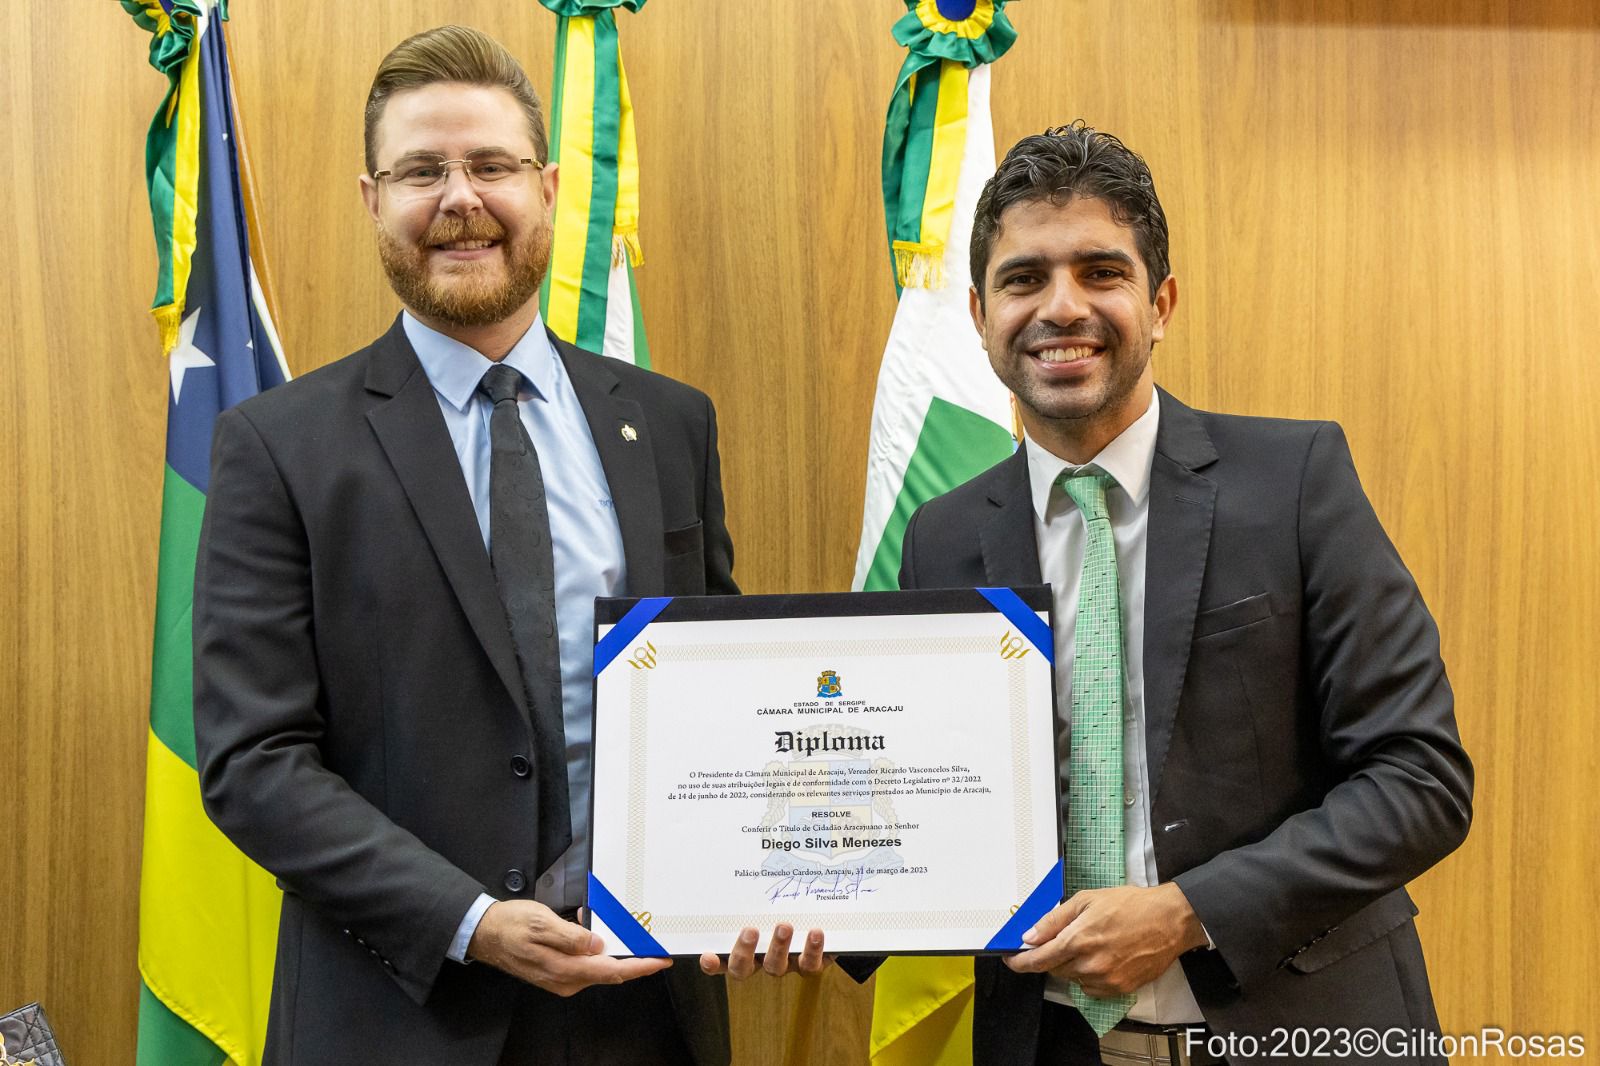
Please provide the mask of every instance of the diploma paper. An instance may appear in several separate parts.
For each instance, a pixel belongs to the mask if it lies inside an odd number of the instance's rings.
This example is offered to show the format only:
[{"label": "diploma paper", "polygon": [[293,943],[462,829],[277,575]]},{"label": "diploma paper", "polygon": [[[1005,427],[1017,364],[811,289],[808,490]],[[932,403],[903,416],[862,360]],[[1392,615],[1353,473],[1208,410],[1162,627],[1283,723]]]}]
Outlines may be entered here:
[{"label": "diploma paper", "polygon": [[598,601],[590,921],[612,955],[727,953],[742,926],[768,931],[777,922],[824,930],[829,952],[936,953],[1014,949],[1036,916],[1061,899],[1058,769],[1046,590],[999,590]]}]

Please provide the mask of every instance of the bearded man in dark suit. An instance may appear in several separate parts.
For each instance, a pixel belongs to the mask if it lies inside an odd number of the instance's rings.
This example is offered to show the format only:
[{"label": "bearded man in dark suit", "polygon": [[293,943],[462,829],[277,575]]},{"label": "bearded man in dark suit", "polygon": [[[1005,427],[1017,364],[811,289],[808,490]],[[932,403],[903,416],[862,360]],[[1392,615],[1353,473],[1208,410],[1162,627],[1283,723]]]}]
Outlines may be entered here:
[{"label": "bearded man in dark suit", "polygon": [[[1405,884],[1461,844],[1469,825],[1472,769],[1459,741],[1435,623],[1362,490],[1339,426],[1194,411],[1152,384],[1151,351],[1170,325],[1179,293],[1168,263],[1167,224],[1146,164],[1114,137],[1077,124],[1025,139],[1010,151],[979,198],[971,248],[971,313],[997,376],[1014,392],[1027,438],[1013,457],[917,511],[904,536],[902,588],[1052,583],[1055,608],[1058,718],[1065,748],[1081,743],[1073,718],[1089,717],[1086,677],[1074,669],[1081,592],[1109,609],[1123,670],[1108,712],[1123,774],[1109,806],[1117,873],[1096,887],[1069,832],[1067,899],[1027,935],[1028,951],[976,961],[974,1048],[977,1064],[1100,1063],[1099,1031],[1111,1043],[1164,1034],[1194,1061],[1303,1061],[1314,1027],[1331,1030],[1318,1061],[1443,1062],[1426,1042],[1439,1028]],[[1063,769],[1068,813],[1092,784]],[[1381,1046],[1354,1044],[1363,1027],[1386,1035]]]},{"label": "bearded man in dark suit", "polygon": [[[388,277],[406,309],[371,346],[230,410],[218,420],[195,590],[195,709],[203,798],[214,821],[285,888],[265,1060],[270,1064],[444,1062],[466,1066],[536,1063],[727,1064],[730,1048],[721,959],[669,970],[670,960],[613,959],[575,918],[584,899],[588,834],[593,598],[734,593],[712,405],[701,391],[559,341],[540,321],[538,290],[549,263],[557,182],[538,100],[521,68],[499,44],[473,30],[447,26],[408,38],[382,61],[366,106],[366,171],[359,180]],[[737,976],[753,969],[755,931],[745,931],[726,964]],[[766,958],[769,972],[787,969],[789,929],[779,928]],[[820,944],[797,961],[809,973],[821,968]]]}]

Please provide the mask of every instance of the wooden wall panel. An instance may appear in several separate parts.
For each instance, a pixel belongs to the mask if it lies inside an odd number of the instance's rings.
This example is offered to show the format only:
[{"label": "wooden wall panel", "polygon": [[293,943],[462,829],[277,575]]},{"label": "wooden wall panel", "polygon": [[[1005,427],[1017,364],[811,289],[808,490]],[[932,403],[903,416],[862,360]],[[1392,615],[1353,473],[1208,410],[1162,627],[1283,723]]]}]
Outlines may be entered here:
[{"label": "wooden wall panel", "polygon": [[[1476,825],[1464,849],[1416,884],[1423,933],[1446,1031],[1580,1032],[1600,1018],[1594,790],[1600,567],[1593,486],[1600,481],[1600,372],[1590,351],[1600,289],[1600,10],[1587,0],[1029,0],[1009,8],[1022,36],[993,76],[997,144],[1079,116],[1119,134],[1150,160],[1170,216],[1181,295],[1175,328],[1157,354],[1158,380],[1196,406],[1342,421],[1373,501],[1439,618],[1465,740],[1480,769]],[[163,86],[144,61],[146,38],[110,3],[52,7],[49,20],[17,20],[0,46],[13,262],[0,276],[8,349],[0,358],[0,701],[0,758],[9,802],[0,814],[0,1007],[43,997],[76,1063],[131,1062],[139,828],[166,376],[145,311],[155,274],[141,166],[143,133]],[[739,580],[750,591],[846,588],[852,570],[876,361],[893,312],[876,181],[883,111],[902,54],[889,35],[897,0],[830,0],[805,5],[659,0],[621,22],[644,168],[640,292],[657,368],[707,389],[717,401]],[[422,0],[305,6],[235,0],[230,35],[289,361],[301,373],[365,343],[395,312],[356,193],[362,101],[373,66],[392,43],[441,17]],[[796,1012],[812,1018],[791,1061],[863,1062],[868,997],[836,974],[812,992],[758,977],[735,993],[737,1060],[780,1062],[780,1035]],[[554,19],[530,2],[471,0],[449,14],[501,37],[548,89]]]},{"label": "wooden wall panel", "polygon": [[[72,5],[38,19],[18,19],[0,46],[0,141],[6,145],[0,173],[10,191],[0,301],[0,702],[0,1013],[39,996],[82,1052],[75,1062],[120,1061],[111,1051],[132,1029],[140,832],[158,503],[164,442],[164,366],[152,356],[154,333],[143,312],[153,288],[149,211],[141,190],[142,132],[154,107],[147,78],[125,94],[100,64],[132,71],[134,64],[112,60],[111,39],[140,52],[140,41],[113,34],[112,5]],[[98,42],[77,55],[69,42]]]}]

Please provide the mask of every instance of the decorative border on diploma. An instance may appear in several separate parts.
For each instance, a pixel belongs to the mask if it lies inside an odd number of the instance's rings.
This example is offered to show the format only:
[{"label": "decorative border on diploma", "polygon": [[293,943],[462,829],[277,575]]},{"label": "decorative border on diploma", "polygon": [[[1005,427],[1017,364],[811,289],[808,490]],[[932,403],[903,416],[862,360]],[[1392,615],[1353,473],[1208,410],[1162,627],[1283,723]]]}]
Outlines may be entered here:
[{"label": "decorative border on diploma", "polygon": [[[842,930],[896,926],[955,929],[1000,927],[981,951],[1022,950],[1021,936],[1063,897],[1064,876],[1062,859],[1029,889],[1034,870],[1027,869],[1027,830],[1016,817],[1017,893],[1027,897],[1008,915],[1005,910],[882,912],[860,915],[838,914],[829,916],[829,927]],[[776,659],[825,658],[843,648],[884,656],[926,654],[932,647],[953,655],[991,652],[990,641],[972,638],[933,640],[893,638],[861,642],[825,641],[684,645],[658,650],[647,642],[634,649],[634,655],[649,655],[651,668],[658,662],[707,662],[754,654]],[[648,773],[645,738],[648,718],[650,669],[638,669],[629,683],[629,776],[626,891],[628,899],[646,899],[643,856],[648,808],[645,792]],[[669,953],[591,871],[589,875],[589,908],[637,957],[668,957]],[[654,597],[635,600],[596,645],[593,674],[597,678],[670,606],[675,597]],[[1025,669],[1015,661],[1007,671],[1012,747],[1013,793],[1020,816],[1029,787]],[[973,588],[1053,665],[1054,649],[1050,626],[1011,588]],[[698,933],[766,923],[771,914],[770,913],[651,915],[650,929],[668,933]],[[815,601],[818,595],[683,598],[670,621],[693,621],[707,616],[701,603],[721,601],[719,618],[746,612],[725,610],[732,600],[754,608],[756,601]],[[919,602],[899,614],[971,613],[966,606],[929,607],[925,594],[914,594]],[[619,601],[596,600],[596,627],[606,624],[605,615],[615,616]],[[749,612],[751,618],[766,618],[786,612],[768,605]],[[910,599],[905,593],[872,594]]]},{"label": "decorative border on diploma", "polygon": [[[983,928],[993,921],[1004,919],[1002,925],[985,947],[987,951],[1022,950],[1022,935],[1060,901],[1064,881],[1063,863],[1059,859],[1016,911],[1008,916],[1001,910],[922,912],[907,914],[845,914],[828,916],[828,927],[839,930],[877,928],[897,923],[922,928]],[[666,957],[666,951],[591,873],[589,877],[591,908],[637,957]],[[659,926],[663,932],[680,933],[713,932],[747,924],[753,916],[741,914],[705,914],[655,918],[651,926]],[[764,920],[765,916],[755,915],[754,920]]]}]

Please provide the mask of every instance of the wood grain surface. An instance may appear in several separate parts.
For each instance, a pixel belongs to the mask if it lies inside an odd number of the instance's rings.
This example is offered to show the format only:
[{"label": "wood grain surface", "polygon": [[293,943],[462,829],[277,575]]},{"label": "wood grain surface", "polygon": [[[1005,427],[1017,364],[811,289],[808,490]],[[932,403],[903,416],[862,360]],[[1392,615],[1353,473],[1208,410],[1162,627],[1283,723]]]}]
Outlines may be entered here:
[{"label": "wood grain surface", "polygon": [[[1117,133],[1150,161],[1169,214],[1180,297],[1174,328],[1157,354],[1157,380],[1193,406],[1341,421],[1371,498],[1440,622],[1464,739],[1479,768],[1476,823],[1466,846],[1414,886],[1444,1030],[1600,1034],[1594,714],[1599,675],[1600,364],[1593,355],[1600,277],[1600,10],[1591,0],[1026,0],[1008,8],[1021,36],[992,79],[997,146],[1076,117]],[[155,268],[142,166],[143,135],[165,86],[145,61],[147,38],[114,3],[55,5],[14,20],[0,45],[0,121],[11,210],[0,385],[0,1009],[43,999],[74,1065],[131,1062],[137,998],[137,886],[167,371],[147,312]],[[853,571],[876,362],[894,310],[877,181],[883,114],[902,53],[889,34],[899,0],[817,0],[806,5],[660,0],[619,20],[640,138],[644,264],[636,275],[657,369],[705,388],[717,402],[737,577],[748,591],[844,589]],[[379,333],[395,311],[356,192],[362,102],[375,63],[400,37],[438,21],[440,7],[417,0],[306,5],[234,0],[230,40],[288,358],[297,374],[339,357]],[[733,994],[737,1062],[863,1064],[871,995],[837,973],[813,987],[756,977]],[[468,0],[450,14],[504,40],[548,91],[555,19],[535,4]]]}]

